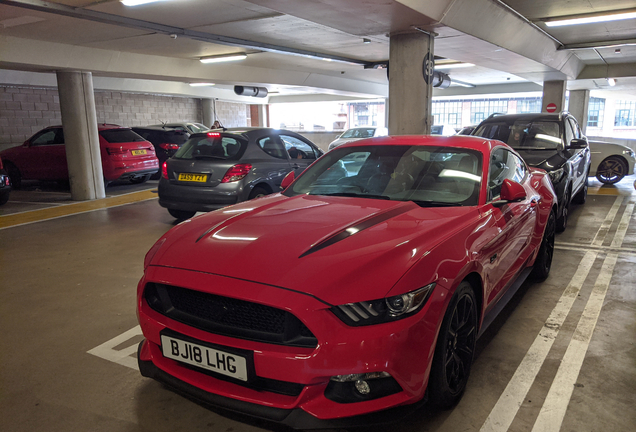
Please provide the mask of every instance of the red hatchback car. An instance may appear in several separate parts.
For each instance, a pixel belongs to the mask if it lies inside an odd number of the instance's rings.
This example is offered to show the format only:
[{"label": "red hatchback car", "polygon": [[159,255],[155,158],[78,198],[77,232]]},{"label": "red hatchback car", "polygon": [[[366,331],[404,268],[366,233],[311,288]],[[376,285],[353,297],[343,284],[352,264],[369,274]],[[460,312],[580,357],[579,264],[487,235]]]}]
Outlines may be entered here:
[{"label": "red hatchback car", "polygon": [[138,316],[145,338],[139,346],[138,357],[141,374],[156,379],[201,402],[300,428],[343,427],[407,413],[427,399],[439,407],[449,407],[458,402],[467,383],[477,337],[530,274],[544,280],[549,274],[554,246],[556,198],[546,172],[529,167],[511,148],[500,142],[474,137],[397,136],[363,140],[338,147],[317,160],[283,192],[215,211],[183,222],[161,237],[145,257],[144,275],[138,286]]},{"label": "red hatchback car", "polygon": [[[52,126],[39,131],[20,146],[7,149],[0,153],[15,189],[20,187],[22,180],[69,180],[66,156],[66,150],[62,126]],[[98,124],[98,130],[102,165],[105,184],[118,180],[128,180],[133,183],[142,183],[149,179],[151,175],[157,171],[159,166],[153,145],[134,132],[129,128],[111,124]]]}]

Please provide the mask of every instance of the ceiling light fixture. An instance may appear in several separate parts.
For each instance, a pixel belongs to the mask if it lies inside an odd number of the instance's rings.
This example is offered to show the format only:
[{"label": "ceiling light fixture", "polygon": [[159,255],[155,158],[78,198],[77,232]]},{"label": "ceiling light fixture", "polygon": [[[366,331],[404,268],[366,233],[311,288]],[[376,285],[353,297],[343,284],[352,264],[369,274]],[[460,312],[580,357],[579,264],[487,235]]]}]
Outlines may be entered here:
[{"label": "ceiling light fixture", "polygon": [[435,69],[449,69],[466,68],[473,67],[476,65],[469,63],[455,62],[457,63],[436,63],[435,65]]},{"label": "ceiling light fixture", "polygon": [[198,82],[194,83],[189,83],[190,86],[195,87],[199,87],[212,86],[216,85],[214,83]]},{"label": "ceiling light fixture", "polygon": [[372,42],[371,41],[369,38],[363,38],[362,40],[364,44],[368,44]]},{"label": "ceiling light fixture", "polygon": [[206,64],[211,63],[226,62],[243,60],[247,58],[247,55],[244,53],[237,53],[233,54],[215,56],[201,57],[199,62]]},{"label": "ceiling light fixture", "polygon": [[473,88],[477,86],[476,85],[469,83],[457,80],[453,78],[451,80],[451,85],[455,85],[469,88]]},{"label": "ceiling light fixture", "polygon": [[612,78],[607,78],[608,85],[611,87],[615,86],[616,84],[616,80]]},{"label": "ceiling light fixture", "polygon": [[547,27],[553,27],[575,25],[595,23],[605,22],[629,19],[633,19],[636,18],[636,12],[626,12],[628,13],[623,13],[603,15],[591,16],[567,19],[558,20],[550,21],[544,21]]},{"label": "ceiling light fixture", "polygon": [[126,6],[134,6],[161,1],[164,1],[162,0],[121,0],[121,3],[125,5]]}]

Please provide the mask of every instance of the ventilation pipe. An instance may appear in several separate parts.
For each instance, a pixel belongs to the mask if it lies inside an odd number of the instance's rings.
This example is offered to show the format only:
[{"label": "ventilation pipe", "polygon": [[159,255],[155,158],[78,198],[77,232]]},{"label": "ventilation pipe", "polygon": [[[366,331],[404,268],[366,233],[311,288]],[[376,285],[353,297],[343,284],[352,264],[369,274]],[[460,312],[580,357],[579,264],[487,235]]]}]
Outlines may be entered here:
[{"label": "ventilation pipe", "polygon": [[263,87],[239,86],[234,86],[234,91],[237,95],[242,96],[247,96],[263,98],[268,96],[268,92],[267,88]]}]

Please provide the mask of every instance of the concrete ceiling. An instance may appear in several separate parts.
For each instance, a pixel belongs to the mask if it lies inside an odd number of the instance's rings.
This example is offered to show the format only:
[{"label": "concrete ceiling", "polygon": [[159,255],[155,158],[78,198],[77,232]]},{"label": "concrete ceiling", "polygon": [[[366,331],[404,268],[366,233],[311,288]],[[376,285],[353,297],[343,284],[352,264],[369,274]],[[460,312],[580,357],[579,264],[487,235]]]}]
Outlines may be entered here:
[{"label": "concrete ceiling", "polygon": [[[435,32],[435,55],[443,58],[472,63],[476,67],[446,71],[453,80],[469,83],[476,87],[461,90],[467,94],[484,92],[496,86],[524,86],[533,90],[545,80],[568,79],[568,88],[610,89],[605,78],[616,77],[619,91],[636,94],[636,19],[568,27],[546,27],[545,20],[636,9],[636,0],[487,0],[168,0],[129,8],[116,0],[91,1],[87,0],[0,0],[0,83],[16,75],[7,71],[51,72],[62,69],[89,70],[96,76],[184,83],[200,81],[215,81],[217,91],[229,96],[233,85],[264,85],[275,92],[270,102],[285,96],[307,97],[313,94],[348,97],[385,97],[387,93],[386,70],[366,69],[362,65],[388,61],[390,34],[417,28]],[[239,63],[204,65],[198,61],[199,57],[245,51],[249,58]],[[435,95],[455,94],[461,89],[452,87],[446,90],[436,90]]]}]

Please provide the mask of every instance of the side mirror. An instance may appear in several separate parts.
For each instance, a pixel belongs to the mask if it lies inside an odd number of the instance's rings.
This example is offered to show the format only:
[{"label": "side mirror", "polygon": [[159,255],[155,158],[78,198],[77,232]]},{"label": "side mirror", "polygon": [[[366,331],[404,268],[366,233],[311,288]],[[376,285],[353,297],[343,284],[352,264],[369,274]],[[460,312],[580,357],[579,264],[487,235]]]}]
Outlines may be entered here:
[{"label": "side mirror", "polygon": [[281,186],[282,189],[284,190],[292,184],[295,179],[295,175],[294,171],[290,171],[284,178],[282,181]]},{"label": "side mirror", "polygon": [[584,149],[588,147],[588,143],[587,140],[583,139],[573,139],[567,147],[567,148],[572,149]]},{"label": "side mirror", "polygon": [[526,198],[526,194],[525,190],[522,185],[509,179],[505,179],[502,185],[500,195],[500,200],[491,203],[495,206],[499,206],[504,205],[510,202],[515,202],[520,201]]}]

